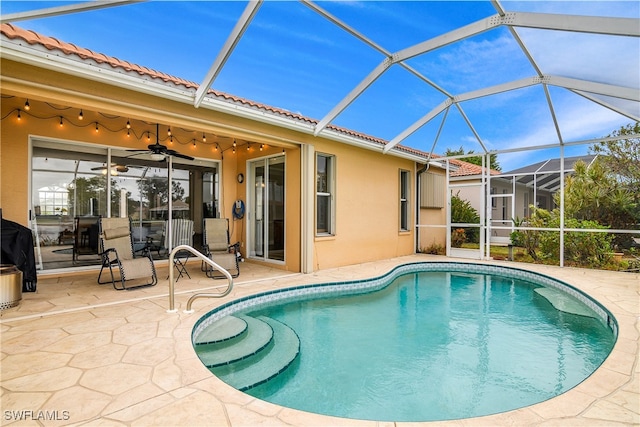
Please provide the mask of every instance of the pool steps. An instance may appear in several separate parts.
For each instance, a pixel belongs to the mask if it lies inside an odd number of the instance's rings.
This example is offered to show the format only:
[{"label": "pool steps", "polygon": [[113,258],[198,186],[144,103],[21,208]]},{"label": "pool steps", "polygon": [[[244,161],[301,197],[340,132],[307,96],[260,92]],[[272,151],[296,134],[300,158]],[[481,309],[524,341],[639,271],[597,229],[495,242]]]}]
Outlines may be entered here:
[{"label": "pool steps", "polygon": [[215,375],[228,384],[241,391],[250,389],[273,378],[283,371],[295,360],[299,353],[300,343],[299,338],[293,330],[284,324],[268,317],[227,316],[232,319],[223,318],[212,324],[196,337],[195,342],[196,353],[202,361]]}]

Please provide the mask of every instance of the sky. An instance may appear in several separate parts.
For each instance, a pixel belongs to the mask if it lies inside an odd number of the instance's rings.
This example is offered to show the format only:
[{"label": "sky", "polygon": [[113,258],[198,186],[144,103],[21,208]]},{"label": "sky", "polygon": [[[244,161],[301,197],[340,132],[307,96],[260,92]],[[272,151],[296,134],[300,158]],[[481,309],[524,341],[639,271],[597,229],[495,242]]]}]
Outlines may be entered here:
[{"label": "sky", "polygon": [[[299,1],[265,1],[211,88],[320,120],[381,62],[386,56],[341,29]],[[199,83],[201,83],[246,5],[246,1],[152,1],[86,12],[14,23],[20,27]],[[435,153],[442,154],[448,149],[482,150],[474,131],[490,151],[558,143],[558,138],[543,88],[539,85],[462,103],[460,107],[474,128],[470,128],[461,112],[452,107],[444,120],[442,113],[401,143],[428,153],[436,141]],[[316,3],[390,53],[396,52],[497,13],[489,1],[348,1]],[[516,30],[544,74],[598,81],[640,90],[640,39],[542,30],[520,29]],[[406,63],[449,93],[455,95],[536,75],[534,70],[507,28],[501,27],[409,59]],[[390,141],[446,99],[443,94],[400,66],[393,65],[331,123]],[[550,86],[549,93],[565,143],[606,136],[632,120],[566,90]],[[640,1],[524,1],[500,3],[508,11],[640,18]],[[497,160],[505,171],[560,154],[558,149],[535,152],[502,153]],[[52,7],[68,3],[2,0],[2,14]],[[589,146],[568,146],[564,155],[585,154]],[[640,116],[639,103],[626,103],[625,109]]]}]

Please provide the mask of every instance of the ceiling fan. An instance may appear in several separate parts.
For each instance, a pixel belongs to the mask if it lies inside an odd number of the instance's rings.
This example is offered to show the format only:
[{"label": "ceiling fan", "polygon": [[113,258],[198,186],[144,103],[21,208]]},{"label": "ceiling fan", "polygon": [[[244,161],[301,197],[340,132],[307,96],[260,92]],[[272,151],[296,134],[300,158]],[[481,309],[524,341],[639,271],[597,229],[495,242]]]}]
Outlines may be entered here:
[{"label": "ceiling fan", "polygon": [[194,158],[190,156],[182,154],[172,149],[170,149],[164,145],[160,144],[159,139],[159,126],[160,125],[156,124],[156,140],[155,144],[148,145],[147,150],[126,150],[130,152],[145,153],[150,154],[151,159],[155,161],[164,161],[167,156],[172,156],[182,158],[188,160],[194,160]]}]

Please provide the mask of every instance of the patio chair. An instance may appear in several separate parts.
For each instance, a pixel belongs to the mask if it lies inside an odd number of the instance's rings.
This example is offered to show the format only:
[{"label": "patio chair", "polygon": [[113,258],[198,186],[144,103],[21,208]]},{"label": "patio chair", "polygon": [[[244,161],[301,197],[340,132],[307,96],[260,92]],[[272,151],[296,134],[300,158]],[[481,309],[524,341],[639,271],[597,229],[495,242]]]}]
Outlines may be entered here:
[{"label": "patio chair", "polygon": [[[148,249],[144,251],[144,255],[136,258],[134,254],[130,218],[100,218],[99,223],[100,254],[102,259],[102,264],[98,279],[99,284],[111,283],[116,290],[120,290],[157,285],[157,276],[151,255]],[[110,278],[103,281],[101,276],[105,269],[109,270]],[[114,274],[114,270],[117,265],[119,277]]]},{"label": "patio chair", "polygon": [[[240,243],[230,244],[228,219],[224,218],[205,218],[203,228],[203,254],[229,272],[234,278],[239,276],[238,249]],[[206,264],[202,262],[202,269],[208,277],[216,279],[225,277],[224,275]]]},{"label": "patio chair", "polygon": [[[171,224],[171,245],[169,242],[169,233],[166,232],[168,223],[167,220],[165,227],[165,238],[164,245],[169,255],[175,246],[184,245],[193,246],[193,242],[194,228],[192,220],[182,219],[172,219]],[[186,268],[186,264],[191,255],[190,251],[180,250],[174,256],[174,265],[178,271],[178,275],[177,280],[184,275],[191,278]]]}]

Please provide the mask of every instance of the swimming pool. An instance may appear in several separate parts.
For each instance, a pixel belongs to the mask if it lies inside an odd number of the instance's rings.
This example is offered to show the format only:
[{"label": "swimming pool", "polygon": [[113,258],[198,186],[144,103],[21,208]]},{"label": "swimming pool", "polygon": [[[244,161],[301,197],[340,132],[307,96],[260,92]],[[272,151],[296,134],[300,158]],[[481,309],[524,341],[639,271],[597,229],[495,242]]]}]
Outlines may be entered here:
[{"label": "swimming pool", "polygon": [[[305,286],[274,291],[230,302],[202,317],[194,327],[193,338],[202,360],[222,379],[254,396],[288,407],[341,417],[387,421],[423,421],[464,418],[502,412],[546,400],[577,385],[600,365],[614,345],[618,325],[608,311],[577,290],[552,278],[517,269],[461,263],[416,263],[399,266],[384,276],[371,280]],[[208,346],[223,348],[222,354],[236,347],[238,342],[243,343],[243,356],[232,363],[216,362],[203,351]],[[281,345],[270,343],[253,323],[261,320]],[[248,366],[259,366],[265,378],[257,381],[243,376]],[[263,362],[276,354],[284,363]],[[250,330],[251,339],[240,339],[243,330]]]}]

